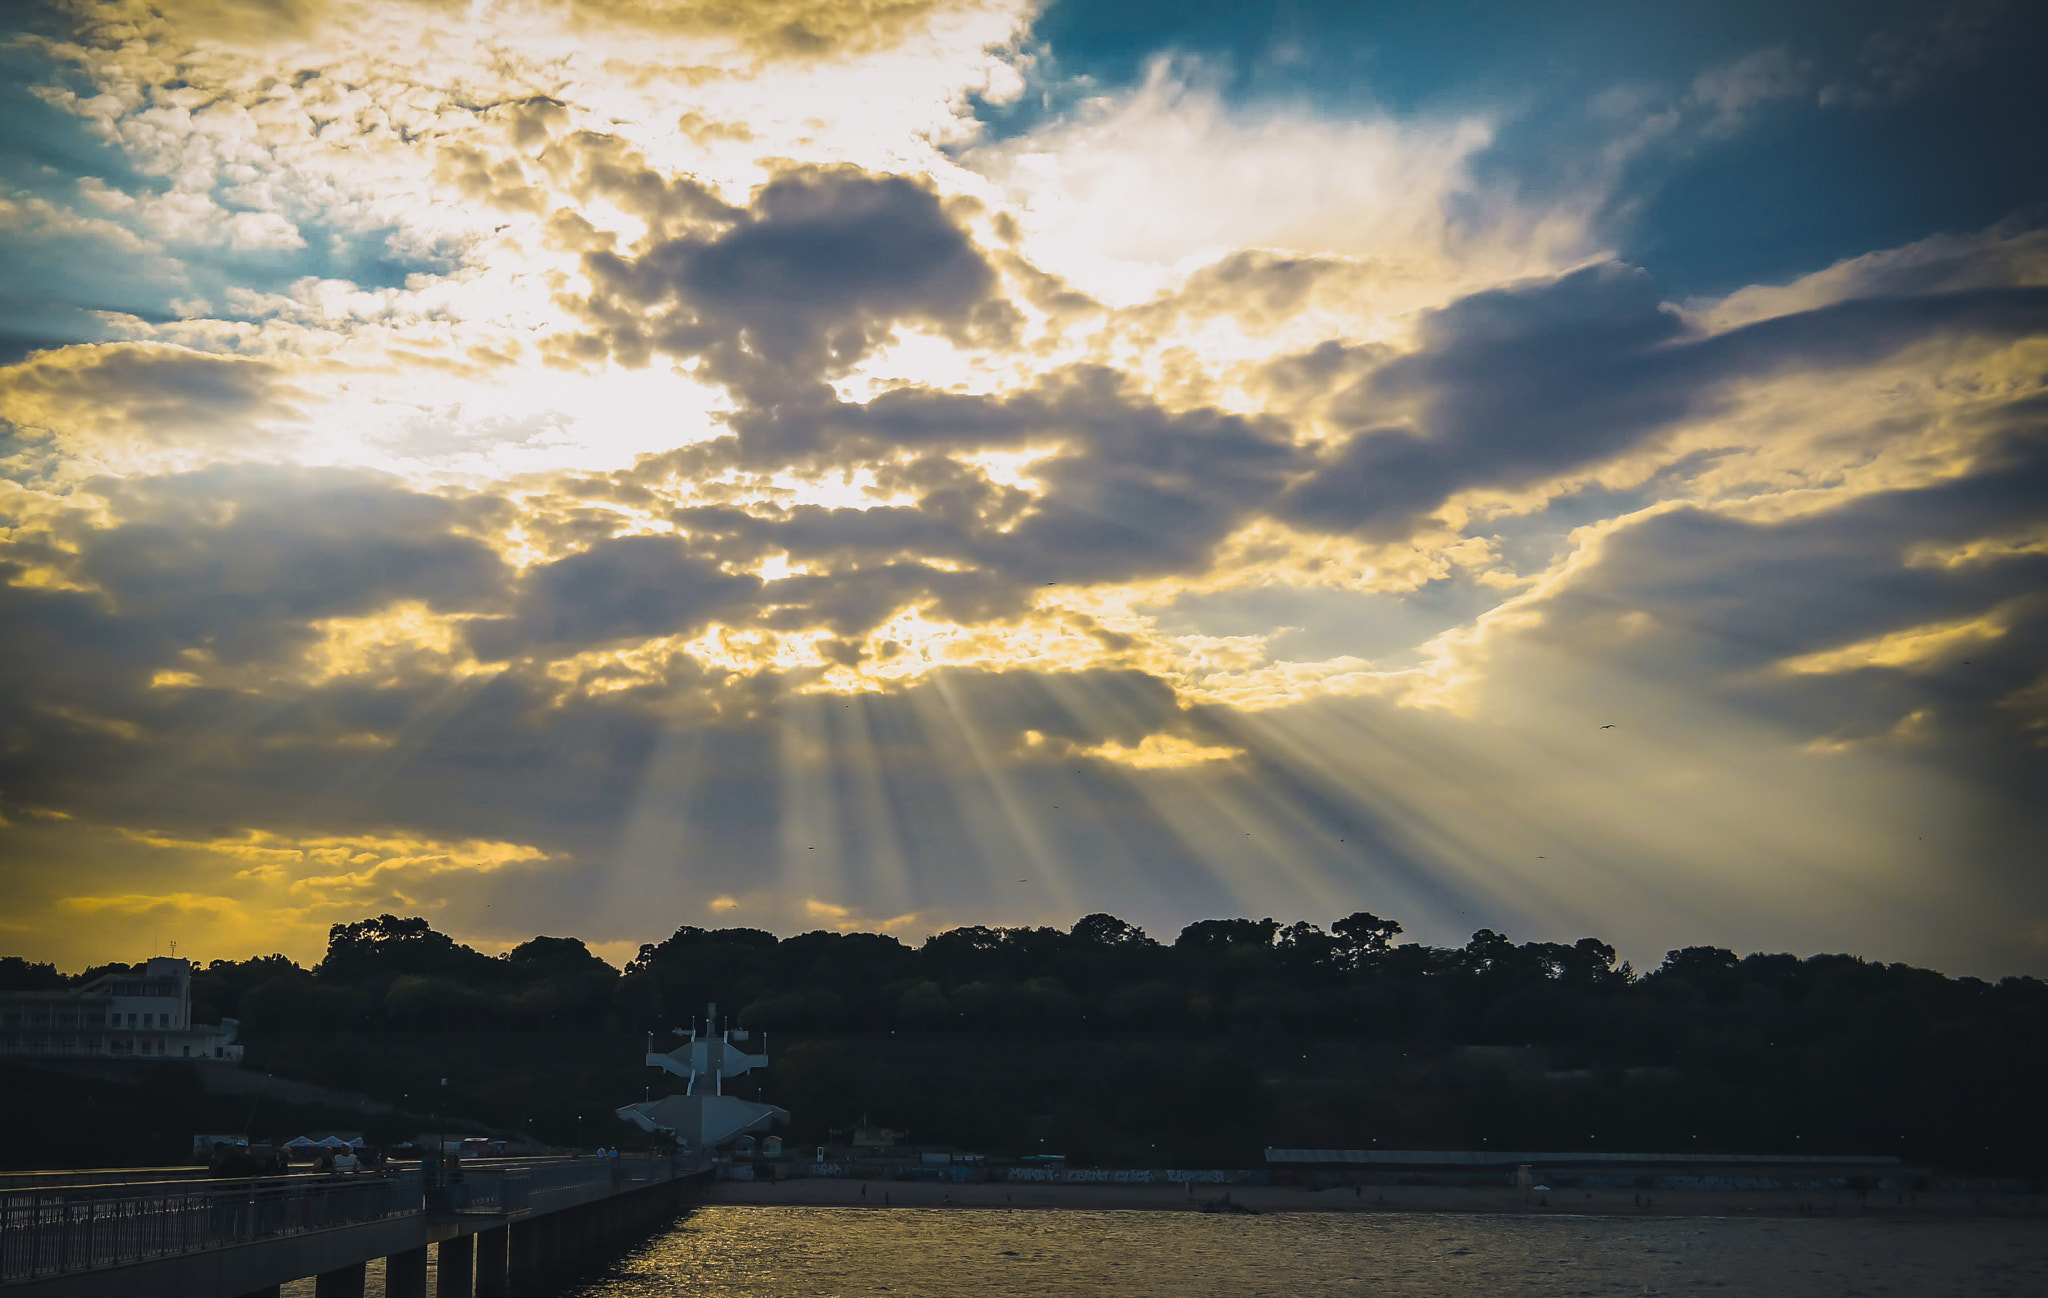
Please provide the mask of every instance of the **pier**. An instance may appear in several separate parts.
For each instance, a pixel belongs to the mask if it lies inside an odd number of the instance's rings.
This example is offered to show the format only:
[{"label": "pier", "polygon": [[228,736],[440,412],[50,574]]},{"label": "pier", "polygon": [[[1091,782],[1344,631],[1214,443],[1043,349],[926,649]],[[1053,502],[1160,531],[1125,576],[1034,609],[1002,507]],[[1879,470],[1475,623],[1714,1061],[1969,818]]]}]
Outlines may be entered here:
[{"label": "pier", "polygon": [[500,1298],[673,1220],[710,1175],[709,1159],[694,1156],[562,1159],[468,1163],[459,1179],[443,1183],[417,1169],[344,1175],[318,1173],[259,1179],[173,1179],[118,1173],[97,1181],[87,1171],[10,1176],[0,1183],[0,1293],[9,1298],[255,1298],[278,1293],[283,1283],[315,1276],[318,1298],[361,1298],[369,1261],[384,1257],[389,1298],[428,1298],[429,1248],[435,1249],[435,1298]]}]

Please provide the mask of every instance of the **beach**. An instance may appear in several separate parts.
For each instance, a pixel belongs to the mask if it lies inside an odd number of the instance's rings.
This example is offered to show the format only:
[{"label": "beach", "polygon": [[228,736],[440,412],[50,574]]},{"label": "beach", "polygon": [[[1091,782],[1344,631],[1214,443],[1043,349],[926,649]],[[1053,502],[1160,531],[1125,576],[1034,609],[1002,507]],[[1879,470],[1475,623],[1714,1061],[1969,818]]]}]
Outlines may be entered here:
[{"label": "beach", "polygon": [[1684,1191],[1556,1190],[1524,1200],[1520,1191],[1501,1187],[1393,1186],[1314,1190],[1295,1186],[1234,1186],[1167,1184],[960,1183],[806,1178],[777,1181],[719,1181],[707,1190],[704,1202],[715,1205],[888,1208],[1031,1209],[1200,1211],[1223,1200],[1260,1213],[1330,1212],[1347,1213],[1410,1212],[1628,1216],[1743,1216],[1899,1219],[2010,1218],[2048,1222],[2048,1196],[1949,1192],[1921,1193],[1907,1204],[1890,1192],[1873,1192],[1863,1208],[1853,1192],[1735,1191]]}]

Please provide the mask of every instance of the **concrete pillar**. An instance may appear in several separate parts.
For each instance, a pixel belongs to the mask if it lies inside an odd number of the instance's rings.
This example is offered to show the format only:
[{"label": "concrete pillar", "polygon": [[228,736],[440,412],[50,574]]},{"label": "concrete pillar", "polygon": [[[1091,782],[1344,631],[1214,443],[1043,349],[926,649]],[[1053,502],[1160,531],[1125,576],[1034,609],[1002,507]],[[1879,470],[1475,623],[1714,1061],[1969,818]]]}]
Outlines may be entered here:
[{"label": "concrete pillar", "polygon": [[539,1268],[544,1273],[559,1271],[563,1267],[564,1253],[562,1213],[558,1212],[538,1219],[530,1223],[534,1231]]},{"label": "concrete pillar", "polygon": [[473,1298],[474,1246],[472,1236],[460,1235],[441,1241],[437,1246],[437,1269],[436,1298]]},{"label": "concrete pillar", "polygon": [[500,1298],[507,1293],[508,1243],[509,1226],[500,1226],[479,1232],[475,1238],[475,1293],[478,1298]]},{"label": "concrete pillar", "polygon": [[419,1248],[392,1255],[386,1261],[386,1298],[428,1298],[428,1247],[423,1245]]},{"label": "concrete pillar", "polygon": [[359,1262],[317,1275],[315,1279],[315,1298],[364,1298],[366,1277],[366,1263]]},{"label": "concrete pillar", "polygon": [[530,1281],[540,1269],[540,1222],[529,1220],[509,1227],[508,1256],[508,1278],[515,1286]]}]

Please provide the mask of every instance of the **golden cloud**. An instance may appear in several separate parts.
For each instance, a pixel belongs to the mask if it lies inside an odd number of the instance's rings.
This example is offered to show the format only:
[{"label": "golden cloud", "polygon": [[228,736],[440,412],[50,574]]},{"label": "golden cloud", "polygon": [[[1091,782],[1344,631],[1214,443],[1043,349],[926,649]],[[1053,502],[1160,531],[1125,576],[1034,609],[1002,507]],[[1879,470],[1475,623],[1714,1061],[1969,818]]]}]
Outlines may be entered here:
[{"label": "golden cloud", "polygon": [[862,916],[855,908],[808,898],[804,903],[804,911],[813,921],[820,922],[838,932],[866,932],[895,933],[913,929],[920,917],[920,912],[912,912],[886,918]]},{"label": "golden cloud", "polygon": [[217,462],[222,452],[288,451],[302,417],[295,403],[300,396],[269,362],[152,343],[80,344],[37,353],[0,371],[0,418],[34,439],[51,443],[63,456],[71,474],[182,471]]},{"label": "golden cloud", "polygon": [[1126,746],[1114,740],[1091,746],[1072,749],[1073,754],[1139,770],[1174,770],[1234,759],[1246,755],[1242,749],[1223,745],[1205,745],[1173,734],[1155,733],[1144,736],[1135,746]]},{"label": "golden cloud", "polygon": [[436,889],[436,880],[448,876],[480,876],[512,868],[546,866],[557,859],[542,848],[508,842],[474,839],[451,842],[406,835],[344,835],[300,837],[253,829],[209,838],[190,838],[139,831],[121,831],[125,837],[144,845],[236,864],[234,878],[250,884],[282,887],[309,905],[362,908],[389,901],[407,905],[430,904],[413,892]]},{"label": "golden cloud", "polygon": [[1919,669],[1957,657],[1974,646],[1998,639],[2007,633],[2015,607],[2008,605],[1976,617],[1914,626],[1832,649],[1788,658],[1777,664],[1777,671],[1795,675],[1831,674],[1876,668]]}]

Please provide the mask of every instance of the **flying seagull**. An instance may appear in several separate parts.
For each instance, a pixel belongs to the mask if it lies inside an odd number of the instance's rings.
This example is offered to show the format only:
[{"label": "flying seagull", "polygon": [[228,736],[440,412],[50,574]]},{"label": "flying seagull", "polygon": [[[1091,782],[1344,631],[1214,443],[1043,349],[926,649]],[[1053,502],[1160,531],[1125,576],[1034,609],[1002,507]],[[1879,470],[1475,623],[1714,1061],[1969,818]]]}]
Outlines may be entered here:
[{"label": "flying seagull", "polygon": [[1600,728],[1604,730],[1616,728],[1615,724],[1611,724],[1602,725]]}]

